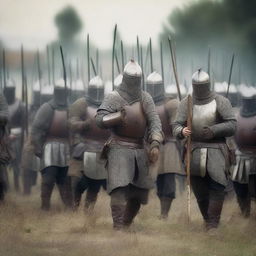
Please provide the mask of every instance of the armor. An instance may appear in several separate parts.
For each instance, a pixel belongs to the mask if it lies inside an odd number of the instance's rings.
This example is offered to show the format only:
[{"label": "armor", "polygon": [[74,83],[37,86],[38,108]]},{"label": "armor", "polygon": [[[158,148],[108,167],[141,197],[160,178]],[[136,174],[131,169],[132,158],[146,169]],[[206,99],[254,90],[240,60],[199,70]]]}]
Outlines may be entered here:
[{"label": "armor", "polygon": [[88,101],[95,104],[99,106],[101,103],[103,99],[104,95],[104,85],[102,80],[99,76],[95,76],[97,77],[94,77],[90,80],[88,88],[87,97],[86,97]]},{"label": "armor", "polygon": [[113,130],[115,134],[121,137],[125,137],[137,139],[143,139],[146,129],[146,119],[142,109],[141,102],[136,102],[130,105],[126,105],[123,107],[125,112],[125,116],[123,121],[121,125],[115,127]]},{"label": "armor", "polygon": [[156,111],[158,114],[161,121],[162,126],[162,130],[164,134],[165,141],[167,141],[171,139],[172,137],[172,129],[171,129],[167,114],[167,112],[165,104],[161,104],[156,106]]},{"label": "armor", "polygon": [[235,139],[240,151],[245,152],[256,152],[256,132],[255,134],[256,126],[256,97],[254,96],[250,98],[243,98],[242,101],[242,107],[239,114],[238,113],[237,122],[237,128],[235,136]]},{"label": "armor", "polygon": [[165,90],[162,78],[160,74],[154,71],[154,72],[150,74],[147,78],[146,82],[146,86],[147,92],[151,95],[155,102],[159,100],[164,100]]},{"label": "armor", "polygon": [[217,107],[216,100],[214,100],[210,102],[210,103],[202,105],[194,105],[193,108],[193,112],[192,131],[192,135],[194,140],[201,141],[202,139],[202,131],[204,127],[209,127],[215,124],[217,120]]},{"label": "armor", "polygon": [[78,99],[82,96],[84,96],[85,92],[84,84],[82,80],[78,80],[74,82],[73,85],[71,97],[71,101],[73,102]]}]

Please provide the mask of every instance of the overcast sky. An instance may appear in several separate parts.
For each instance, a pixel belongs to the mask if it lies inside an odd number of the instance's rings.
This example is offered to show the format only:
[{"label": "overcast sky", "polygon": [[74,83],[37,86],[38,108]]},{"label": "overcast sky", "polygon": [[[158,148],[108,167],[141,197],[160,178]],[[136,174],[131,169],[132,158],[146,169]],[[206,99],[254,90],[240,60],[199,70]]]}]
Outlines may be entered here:
[{"label": "overcast sky", "polygon": [[0,38],[2,38],[5,44],[12,48],[19,47],[22,42],[26,48],[44,47],[47,42],[54,40],[57,36],[57,32],[54,25],[53,19],[56,13],[67,5],[71,5],[75,7],[84,23],[84,28],[82,35],[85,39],[86,33],[90,33],[91,40],[101,49],[111,47],[112,41],[112,34],[115,23],[118,23],[118,29],[125,42],[130,44],[136,42],[136,35],[139,35],[141,42],[146,42],[151,35],[154,44],[158,35],[161,31],[162,26],[171,10],[176,7],[181,7],[193,0],[96,0],[0,0]]}]

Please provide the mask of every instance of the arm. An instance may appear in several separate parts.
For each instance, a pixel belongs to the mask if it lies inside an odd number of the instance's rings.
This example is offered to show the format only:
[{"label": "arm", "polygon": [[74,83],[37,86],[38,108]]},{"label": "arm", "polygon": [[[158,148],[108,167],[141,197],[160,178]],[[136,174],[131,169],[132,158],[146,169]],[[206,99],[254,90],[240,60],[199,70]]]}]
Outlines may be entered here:
[{"label": "arm", "polygon": [[217,111],[222,122],[221,122],[210,127],[209,127],[213,134],[213,137],[216,138],[229,137],[233,135],[234,135],[236,128],[236,119],[231,105],[228,99],[222,96],[218,95],[216,98],[217,106]]},{"label": "arm", "polygon": [[177,109],[177,111],[176,116],[172,125],[173,127],[173,134],[176,138],[181,139],[185,138],[184,137],[183,133],[183,129],[187,128],[186,127],[188,110],[187,107],[188,103],[187,102],[187,98],[186,96],[180,103]]},{"label": "arm", "polygon": [[69,118],[68,123],[71,131],[75,133],[77,132],[79,133],[83,131],[85,131],[89,129],[91,120],[87,118],[86,120],[86,116],[87,106],[85,99],[83,98],[81,99],[79,99],[73,103],[70,107],[69,112]]},{"label": "arm", "polygon": [[155,105],[151,96],[147,93],[143,92],[143,109],[146,116],[148,127],[148,141],[150,144],[152,149],[154,147],[159,147],[163,140],[162,126],[158,114],[157,114],[155,109]]}]

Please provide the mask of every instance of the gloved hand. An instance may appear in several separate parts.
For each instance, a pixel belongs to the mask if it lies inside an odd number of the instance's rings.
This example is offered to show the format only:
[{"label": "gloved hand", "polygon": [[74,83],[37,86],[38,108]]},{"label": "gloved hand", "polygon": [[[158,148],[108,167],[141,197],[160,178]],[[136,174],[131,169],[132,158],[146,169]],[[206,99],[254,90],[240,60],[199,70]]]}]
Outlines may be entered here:
[{"label": "gloved hand", "polygon": [[215,136],[214,135],[210,128],[208,127],[204,127],[202,133],[203,138],[206,139],[211,139]]},{"label": "gloved hand", "polygon": [[158,147],[154,147],[152,148],[151,149],[149,155],[149,159],[151,163],[155,163],[158,159],[160,152]]}]

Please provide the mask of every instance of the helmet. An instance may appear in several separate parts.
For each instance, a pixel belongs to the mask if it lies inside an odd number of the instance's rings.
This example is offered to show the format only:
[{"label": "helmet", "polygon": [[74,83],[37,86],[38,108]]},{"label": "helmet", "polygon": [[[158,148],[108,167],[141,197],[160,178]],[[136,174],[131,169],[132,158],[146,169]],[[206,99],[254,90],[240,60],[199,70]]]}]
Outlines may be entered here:
[{"label": "helmet", "polygon": [[8,105],[9,105],[13,104],[15,100],[15,94],[16,88],[15,81],[12,79],[8,79],[6,83],[6,88],[5,86],[3,93],[4,91],[4,97],[5,95]]},{"label": "helmet", "polygon": [[131,60],[125,65],[124,70],[124,74],[129,76],[136,77],[141,77],[142,75],[142,70],[138,63],[132,59],[133,60]]},{"label": "helmet", "polygon": [[208,74],[204,71],[200,69],[199,70],[195,72],[192,76],[193,95],[194,100],[200,102],[205,102],[205,103],[209,102],[213,99],[214,93],[211,91],[210,86],[210,78]]},{"label": "helmet", "polygon": [[90,80],[88,88],[87,98],[90,102],[95,104],[97,105],[101,104],[102,101],[104,96],[104,85],[102,80],[99,76],[95,76]]},{"label": "helmet", "polygon": [[161,99],[159,98],[163,99],[165,92],[165,90],[162,77],[160,74],[155,71],[149,75],[146,80],[146,86],[147,92],[151,95],[154,100]]}]

